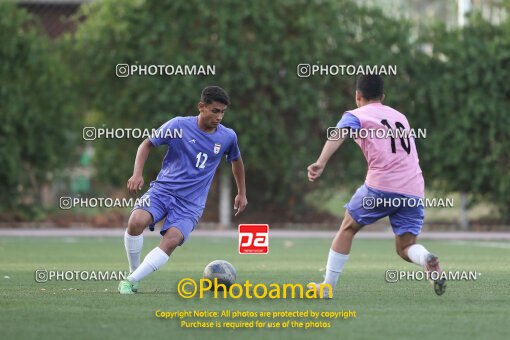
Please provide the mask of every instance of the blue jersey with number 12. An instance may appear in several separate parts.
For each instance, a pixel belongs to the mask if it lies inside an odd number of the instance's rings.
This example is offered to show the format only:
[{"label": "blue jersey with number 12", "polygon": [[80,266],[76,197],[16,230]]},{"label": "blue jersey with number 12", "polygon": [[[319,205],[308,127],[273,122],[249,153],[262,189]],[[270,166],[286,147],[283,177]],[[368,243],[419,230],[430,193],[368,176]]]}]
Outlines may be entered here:
[{"label": "blue jersey with number 12", "polygon": [[223,156],[230,162],[240,159],[240,153],[235,132],[231,129],[219,124],[215,132],[207,133],[198,128],[198,116],[190,116],[188,117],[176,117],[163,124],[149,139],[152,144],[157,147],[164,144],[168,145],[168,150],[163,160],[162,168],[158,175],[156,180],[151,183],[157,190],[177,196],[196,205],[204,207],[215,172]]}]

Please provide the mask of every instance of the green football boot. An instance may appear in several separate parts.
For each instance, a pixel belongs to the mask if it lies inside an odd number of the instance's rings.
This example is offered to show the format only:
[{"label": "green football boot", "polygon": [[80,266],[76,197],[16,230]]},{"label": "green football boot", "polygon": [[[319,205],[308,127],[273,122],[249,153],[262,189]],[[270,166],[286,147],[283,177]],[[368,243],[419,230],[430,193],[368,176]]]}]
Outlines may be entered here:
[{"label": "green football boot", "polygon": [[122,280],[124,281],[120,281],[118,286],[118,290],[120,294],[135,294],[139,287],[139,282],[132,282],[128,280]]}]

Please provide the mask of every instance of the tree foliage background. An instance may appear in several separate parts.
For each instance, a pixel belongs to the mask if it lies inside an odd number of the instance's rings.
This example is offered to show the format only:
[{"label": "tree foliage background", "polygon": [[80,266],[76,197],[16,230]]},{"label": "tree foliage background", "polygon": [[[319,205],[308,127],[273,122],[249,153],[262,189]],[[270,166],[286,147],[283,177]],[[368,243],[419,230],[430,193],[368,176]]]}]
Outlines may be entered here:
[{"label": "tree foliage background", "polygon": [[[379,10],[360,7],[353,1],[299,1],[295,0],[243,2],[229,0],[197,1],[157,1],[131,0],[122,2],[107,0],[83,6],[80,15],[86,17],[75,32],[50,44],[29,29],[20,29],[28,16],[21,10],[10,7],[17,15],[1,18],[3,41],[11,42],[2,46],[2,118],[4,122],[0,156],[7,166],[0,173],[2,180],[1,204],[5,206],[8,194],[17,196],[21,165],[13,160],[11,147],[43,178],[45,173],[63,167],[61,160],[70,154],[68,138],[81,138],[81,128],[70,129],[70,121],[79,122],[79,126],[155,128],[174,116],[195,115],[201,89],[208,85],[222,85],[230,94],[232,102],[223,123],[236,130],[246,167],[250,209],[278,213],[282,220],[298,220],[313,209],[304,199],[306,191],[329,190],[342,187],[351,189],[363,183],[366,164],[354,142],[347,142],[330,163],[320,181],[312,185],[306,181],[306,167],[316,159],[326,138],[326,127],[335,125],[343,112],[354,107],[354,76],[315,76],[300,79],[296,72],[297,64],[343,64],[398,65],[398,77],[386,77],[386,103],[405,113],[413,127],[427,129],[427,139],[417,141],[422,166],[428,187],[446,191],[466,191],[477,197],[490,199],[505,212],[510,206],[510,198],[508,106],[509,86],[504,74],[509,62],[509,22],[494,26],[475,15],[465,29],[449,30],[439,24],[417,31],[412,23],[387,17]],[[96,182],[123,187],[131,174],[136,149],[141,140],[108,140],[94,141]],[[114,65],[119,64],[216,65],[216,76],[136,76],[117,78]],[[16,142],[7,131],[24,121],[19,112],[23,111],[41,119],[59,147],[58,152],[49,145],[44,153],[29,153],[30,147]],[[158,156],[152,155],[145,169],[146,184],[157,175],[164,150],[159,150]],[[18,45],[29,39],[25,55]],[[4,59],[10,45],[13,57]],[[23,142],[45,146],[35,139]],[[41,76],[29,68],[44,70]],[[41,64],[34,67],[30,58]]]},{"label": "tree foliage background", "polygon": [[[44,184],[52,181],[55,176],[55,170],[61,170],[72,163],[77,145],[76,127],[82,124],[76,105],[78,93],[72,88],[69,70],[61,61],[59,52],[41,32],[37,21],[25,11],[18,8],[11,2],[0,4],[0,91],[0,213],[6,212],[11,213],[15,210],[25,210],[26,216],[30,219],[31,206],[37,205],[40,191]],[[35,196],[34,204],[22,204],[21,197]]]},{"label": "tree foliage background", "polygon": [[427,127],[432,137],[422,143],[423,150],[421,154],[429,180],[433,185],[447,191],[457,191],[470,193],[475,201],[481,198],[490,200],[499,206],[504,219],[509,220],[510,196],[510,116],[507,111],[510,104],[510,85],[507,79],[510,62],[510,20],[499,26],[490,24],[475,12],[470,18],[470,24],[462,30],[449,31],[443,26],[434,27],[423,40],[434,47],[430,62],[430,74],[425,79],[418,95],[425,99],[423,105],[426,110],[421,113],[420,123]]}]

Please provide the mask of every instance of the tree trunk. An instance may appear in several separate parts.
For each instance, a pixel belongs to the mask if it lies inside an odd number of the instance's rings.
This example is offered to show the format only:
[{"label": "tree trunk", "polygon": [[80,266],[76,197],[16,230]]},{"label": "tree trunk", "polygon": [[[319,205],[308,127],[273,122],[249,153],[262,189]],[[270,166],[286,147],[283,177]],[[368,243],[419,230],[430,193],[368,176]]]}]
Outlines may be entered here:
[{"label": "tree trunk", "polygon": [[229,172],[224,168],[222,167],[220,176],[219,191],[219,229],[227,229],[231,227],[232,208],[233,206],[231,197],[232,197],[231,193],[232,189],[232,184]]},{"label": "tree trunk", "polygon": [[459,222],[462,230],[468,230],[469,228],[468,207],[468,194],[465,192],[461,192],[460,195],[460,211]]}]

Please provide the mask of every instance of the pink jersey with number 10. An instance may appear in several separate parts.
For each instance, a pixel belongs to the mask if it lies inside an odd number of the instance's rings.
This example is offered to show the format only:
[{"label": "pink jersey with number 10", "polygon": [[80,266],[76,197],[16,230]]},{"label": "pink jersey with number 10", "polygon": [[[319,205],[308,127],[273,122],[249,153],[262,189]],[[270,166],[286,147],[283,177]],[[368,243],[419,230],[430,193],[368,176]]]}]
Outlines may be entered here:
[{"label": "pink jersey with number 10", "polygon": [[359,119],[362,131],[355,140],[360,147],[368,163],[368,170],[365,183],[371,188],[396,193],[424,197],[424,182],[414,139],[413,137],[405,138],[398,136],[391,138],[391,134],[382,131],[391,129],[396,133],[397,128],[410,131],[409,124],[405,116],[391,107],[376,103],[371,103],[349,112]]}]

